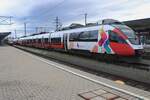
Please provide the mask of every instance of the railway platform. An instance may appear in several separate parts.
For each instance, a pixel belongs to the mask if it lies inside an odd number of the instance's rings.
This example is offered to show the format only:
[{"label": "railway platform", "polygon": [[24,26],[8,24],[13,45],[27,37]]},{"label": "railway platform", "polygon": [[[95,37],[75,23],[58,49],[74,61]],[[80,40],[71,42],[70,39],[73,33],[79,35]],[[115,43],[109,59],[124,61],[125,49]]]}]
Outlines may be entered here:
[{"label": "railway platform", "polygon": [[145,54],[143,56],[144,58],[149,59],[150,59],[150,45],[144,45],[144,50]]},{"label": "railway platform", "polygon": [[0,47],[0,100],[150,100],[150,93],[124,84],[115,83],[115,82],[95,75],[90,73],[85,72],[81,70],[73,68],[74,67],[69,67],[69,65],[64,65],[57,62],[51,61],[40,57],[20,50],[13,47],[7,46],[2,46],[4,47]]},{"label": "railway platform", "polygon": [[150,52],[150,45],[146,45],[144,46],[145,52]]}]

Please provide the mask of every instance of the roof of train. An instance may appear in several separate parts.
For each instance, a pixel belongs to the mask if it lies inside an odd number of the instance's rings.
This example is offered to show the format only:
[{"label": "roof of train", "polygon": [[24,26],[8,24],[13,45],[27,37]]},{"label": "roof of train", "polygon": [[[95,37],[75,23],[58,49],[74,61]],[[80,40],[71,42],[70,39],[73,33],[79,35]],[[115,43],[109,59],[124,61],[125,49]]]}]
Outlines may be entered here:
[{"label": "roof of train", "polygon": [[41,38],[41,37],[45,38],[49,36],[49,33],[45,33],[47,34],[42,34],[31,36],[29,36],[20,38],[18,38],[22,40],[29,39]]},{"label": "roof of train", "polygon": [[42,37],[44,38],[48,38],[50,34],[51,34],[52,38],[54,36],[55,37],[64,35],[61,33],[68,33],[69,34],[75,32],[87,31],[92,30],[99,30],[100,26],[107,25],[105,26],[109,25],[110,26],[112,24],[117,23],[124,24],[116,20],[112,19],[102,19],[104,20],[100,20],[97,22],[98,23],[94,25],[96,26],[89,26],[77,28],[73,29],[65,30],[60,31],[51,33],[41,34],[32,36],[29,36],[21,38],[19,39],[29,39],[38,38],[42,38]]},{"label": "roof of train", "polygon": [[23,40],[28,39],[43,38],[41,37],[46,38],[48,38],[51,33],[51,35],[52,36],[57,36],[55,37],[59,36],[62,36],[63,34],[61,33],[66,33],[70,34],[68,33],[78,32],[85,31],[94,30],[98,30],[100,27],[101,26],[103,25],[99,25],[97,26],[92,26],[79,28],[67,30],[60,31],[56,32],[43,34],[42,34],[31,36],[24,37],[19,39]]}]

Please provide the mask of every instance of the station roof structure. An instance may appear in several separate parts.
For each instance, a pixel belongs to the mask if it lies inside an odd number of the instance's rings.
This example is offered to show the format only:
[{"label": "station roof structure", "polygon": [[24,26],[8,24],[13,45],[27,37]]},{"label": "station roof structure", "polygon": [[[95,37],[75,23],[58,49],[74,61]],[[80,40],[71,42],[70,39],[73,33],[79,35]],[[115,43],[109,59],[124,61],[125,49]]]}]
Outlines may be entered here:
[{"label": "station roof structure", "polygon": [[135,30],[135,31],[140,32],[150,32],[150,18],[146,18],[144,19],[140,19],[136,20],[126,21],[124,23]]},{"label": "station roof structure", "polygon": [[0,45],[1,43],[1,42],[4,38],[10,34],[12,33],[10,32],[0,32]]}]

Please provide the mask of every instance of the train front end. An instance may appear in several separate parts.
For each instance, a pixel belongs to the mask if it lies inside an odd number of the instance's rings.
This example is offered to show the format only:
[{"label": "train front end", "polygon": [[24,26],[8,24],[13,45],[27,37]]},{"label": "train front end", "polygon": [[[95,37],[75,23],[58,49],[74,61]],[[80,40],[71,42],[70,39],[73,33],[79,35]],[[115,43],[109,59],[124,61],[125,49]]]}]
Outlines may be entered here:
[{"label": "train front end", "polygon": [[143,47],[140,42],[139,38],[137,37],[135,32],[129,27],[124,24],[119,24],[121,23],[117,24],[117,22],[115,25],[115,23],[111,25],[116,28],[113,30],[120,35],[121,38],[124,39],[124,46],[121,47],[121,45],[118,47],[121,49],[125,49],[124,52],[125,53],[121,53],[118,55],[125,56],[141,56],[143,53]]}]

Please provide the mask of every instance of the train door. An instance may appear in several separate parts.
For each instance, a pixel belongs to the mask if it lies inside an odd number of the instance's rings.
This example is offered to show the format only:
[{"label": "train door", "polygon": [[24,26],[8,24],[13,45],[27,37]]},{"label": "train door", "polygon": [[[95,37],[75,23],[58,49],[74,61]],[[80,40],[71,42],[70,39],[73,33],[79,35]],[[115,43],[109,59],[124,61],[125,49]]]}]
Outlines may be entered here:
[{"label": "train door", "polygon": [[68,49],[68,34],[66,33],[64,35],[63,33],[63,38],[64,48],[66,52]]},{"label": "train door", "polygon": [[45,46],[45,41],[44,36],[42,36],[41,43],[41,48],[44,48]]},{"label": "train door", "polygon": [[49,33],[48,44],[48,48],[51,49],[51,33]]},{"label": "train door", "polygon": [[34,46],[38,47],[38,38],[36,36],[36,45]]}]

